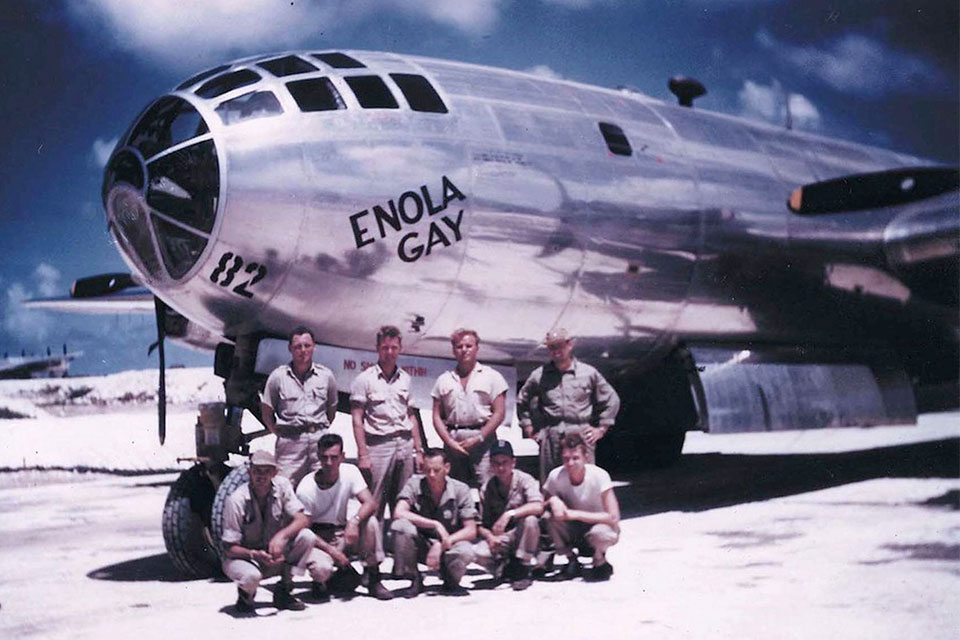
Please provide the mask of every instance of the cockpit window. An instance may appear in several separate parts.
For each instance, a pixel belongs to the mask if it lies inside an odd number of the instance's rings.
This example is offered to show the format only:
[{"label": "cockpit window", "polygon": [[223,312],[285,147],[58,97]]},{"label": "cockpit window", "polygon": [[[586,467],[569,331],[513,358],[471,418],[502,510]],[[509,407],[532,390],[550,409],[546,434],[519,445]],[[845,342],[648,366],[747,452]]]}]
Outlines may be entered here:
[{"label": "cockpit window", "polygon": [[338,52],[331,52],[329,53],[313,53],[313,57],[317,58],[331,67],[340,69],[365,68],[365,65],[353,58],[345,54]]},{"label": "cockpit window", "polygon": [[383,80],[377,76],[353,76],[343,78],[353,91],[362,107],[370,108],[398,109],[398,104]]},{"label": "cockpit window", "polygon": [[227,126],[246,120],[282,114],[283,110],[279,102],[273,93],[269,91],[255,91],[227,101],[217,107],[216,112]]},{"label": "cockpit window", "polygon": [[340,95],[329,79],[324,77],[287,82],[286,86],[302,111],[306,112],[345,109],[345,105]]},{"label": "cockpit window", "polygon": [[157,100],[143,116],[130,135],[128,144],[137,148],[146,160],[167,148],[208,132],[205,122],[191,105],[182,99],[170,95]]},{"label": "cockpit window", "polygon": [[312,72],[319,70],[315,66],[295,56],[291,55],[260,62],[256,65],[279,77]]},{"label": "cockpit window", "polygon": [[428,80],[423,76],[411,74],[394,73],[389,75],[400,89],[412,110],[424,112],[447,113],[447,109],[442,100]]},{"label": "cockpit window", "polygon": [[154,210],[206,233],[210,233],[213,228],[219,195],[219,170],[217,157],[213,141],[207,140],[164,156],[148,165],[149,179],[146,197],[148,205]]},{"label": "cockpit window", "polygon": [[221,72],[229,68],[230,65],[221,65],[214,68],[206,70],[195,75],[185,81],[176,87],[176,90],[182,90],[197,83]]},{"label": "cockpit window", "polygon": [[205,98],[214,98],[235,89],[252,84],[258,81],[260,77],[257,73],[249,69],[243,69],[214,78],[205,83],[194,92],[199,96]]},{"label": "cockpit window", "polygon": [[156,216],[151,216],[151,221],[155,230],[161,255],[169,273],[172,278],[178,279],[185,275],[196,262],[206,245],[207,240]]},{"label": "cockpit window", "polygon": [[598,125],[609,150],[616,155],[628,156],[632,155],[632,149],[629,141],[621,128],[615,124],[600,122]]}]

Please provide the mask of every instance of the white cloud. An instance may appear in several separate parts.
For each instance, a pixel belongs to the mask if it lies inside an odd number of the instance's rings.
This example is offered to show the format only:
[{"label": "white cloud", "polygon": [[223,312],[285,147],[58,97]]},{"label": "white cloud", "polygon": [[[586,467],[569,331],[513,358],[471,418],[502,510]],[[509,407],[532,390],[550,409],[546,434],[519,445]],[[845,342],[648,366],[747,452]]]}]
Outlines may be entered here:
[{"label": "white cloud", "polygon": [[786,94],[780,85],[775,81],[769,86],[746,80],[738,93],[741,109],[741,115],[751,118],[764,120],[779,125],[785,124],[787,119],[787,100],[789,100],[790,114],[794,128],[812,130],[818,129],[821,121],[820,113],[813,103],[803,95],[794,93]]},{"label": "white cloud", "polygon": [[38,290],[41,296],[48,297],[64,293],[60,288],[60,282],[61,274],[56,268],[46,263],[40,263],[36,268],[33,274],[33,278],[37,283]]},{"label": "white cloud", "polygon": [[195,70],[211,63],[241,56],[317,44],[323,33],[346,29],[363,19],[388,11],[424,18],[473,34],[480,33],[494,25],[499,17],[500,0],[380,0],[359,0],[331,3],[309,2],[279,2],[275,0],[206,0],[202,2],[174,3],[167,0],[86,0],[67,4],[72,16],[86,27],[99,33],[108,33],[114,46],[185,71]]},{"label": "white cloud", "polygon": [[944,73],[926,60],[906,52],[888,48],[878,41],[859,34],[849,34],[821,46],[795,46],[779,41],[767,31],[762,30],[755,35],[756,42],[763,48],[771,51],[784,62],[806,75],[815,78],[840,92],[850,92],[865,96],[878,96],[890,93],[896,93],[912,95],[938,94],[952,89]]},{"label": "white cloud", "polygon": [[99,169],[103,169],[106,165],[113,150],[119,141],[119,136],[108,140],[97,138],[93,143],[91,150],[91,156],[92,160]]},{"label": "white cloud", "polygon": [[33,297],[32,293],[25,288],[20,282],[14,282],[6,290],[2,303],[2,329],[15,340],[24,341],[42,341],[49,335],[49,331],[52,325],[52,315],[41,311],[33,311],[23,306],[22,302]]},{"label": "white cloud", "polygon": [[562,75],[546,65],[540,64],[524,70],[525,72],[546,78],[553,79],[563,79]]}]

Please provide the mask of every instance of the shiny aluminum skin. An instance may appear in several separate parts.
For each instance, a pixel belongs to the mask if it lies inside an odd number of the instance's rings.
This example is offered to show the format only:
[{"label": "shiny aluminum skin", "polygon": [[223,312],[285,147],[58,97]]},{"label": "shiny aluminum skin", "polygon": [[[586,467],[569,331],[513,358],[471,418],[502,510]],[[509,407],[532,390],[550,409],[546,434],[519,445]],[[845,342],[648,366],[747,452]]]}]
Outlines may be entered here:
[{"label": "shiny aluminum skin", "polygon": [[[258,333],[282,336],[299,323],[312,327],[321,343],[366,349],[380,324],[397,324],[404,330],[404,350],[415,355],[449,356],[448,334],[459,325],[475,328],[483,339],[482,358],[516,364],[522,375],[547,355],[539,343],[547,330],[561,325],[579,338],[578,354],[610,372],[650,367],[678,343],[804,345],[852,350],[925,349],[944,342],[956,350],[956,312],[915,300],[887,256],[884,235],[909,229],[911,205],[875,212],[813,217],[793,215],[784,204],[796,186],[838,176],[921,164],[920,159],[660,102],[644,96],[480,66],[409,56],[359,51],[346,53],[366,65],[366,69],[333,69],[303,51],[239,60],[220,73],[253,68],[262,79],[209,100],[195,94],[207,78],[170,93],[194,106],[210,131],[197,139],[214,141],[219,185],[214,224],[193,266],[176,278],[162,265],[151,274],[128,240],[117,238],[125,259],[147,286],[188,320],[228,339]],[[302,113],[284,83],[314,76],[328,78],[342,98],[345,109]],[[449,113],[412,112],[389,73],[424,75],[443,99]],[[256,91],[271,91],[283,112],[226,124],[215,109],[223,103]],[[374,74],[383,78],[400,105],[397,109],[362,109],[343,77]],[[389,213],[409,191],[424,202],[427,191],[437,212],[380,232],[373,206]],[[224,287],[225,253],[267,269],[245,297],[232,291],[244,272]],[[277,78],[255,64],[286,55],[312,63],[318,71]],[[630,156],[612,154],[599,131],[601,121],[621,127],[633,149]],[[111,230],[118,235],[111,191],[126,188],[131,199],[148,188],[115,183],[105,193]],[[144,181],[176,194],[176,185],[160,185],[161,175]],[[908,342],[896,333],[907,327],[918,329]],[[140,241],[158,243],[156,226]],[[416,200],[406,195],[411,220]],[[459,241],[452,227],[460,215]],[[123,138],[114,156],[129,147]],[[139,158],[148,173],[151,158]]]}]

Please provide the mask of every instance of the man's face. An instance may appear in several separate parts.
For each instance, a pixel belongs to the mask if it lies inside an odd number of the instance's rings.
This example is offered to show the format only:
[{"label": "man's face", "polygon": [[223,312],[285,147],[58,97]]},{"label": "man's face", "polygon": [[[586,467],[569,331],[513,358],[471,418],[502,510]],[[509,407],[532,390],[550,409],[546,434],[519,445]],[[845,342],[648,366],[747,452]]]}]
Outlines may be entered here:
[{"label": "man's face", "polygon": [[464,334],[453,346],[453,354],[461,368],[465,370],[471,370],[476,363],[478,348],[477,338],[470,334]]},{"label": "man's face", "polygon": [[277,475],[277,468],[270,465],[250,465],[250,482],[256,495],[262,497],[266,496],[271,487],[273,478]]},{"label": "man's face", "polygon": [[423,474],[431,485],[436,486],[442,485],[445,481],[450,469],[449,463],[445,462],[441,456],[427,457],[424,461]]},{"label": "man's face", "polygon": [[319,451],[319,460],[321,470],[326,477],[332,477],[338,475],[340,464],[345,460],[341,445],[335,445]]},{"label": "man's face", "polygon": [[582,447],[566,448],[562,450],[562,459],[564,467],[567,469],[568,473],[572,473],[582,471],[585,467],[586,458]]},{"label": "man's face", "polygon": [[380,367],[385,370],[389,371],[394,369],[397,363],[398,357],[401,351],[401,341],[399,337],[383,337],[378,347],[378,358]]},{"label": "man's face", "polygon": [[511,456],[504,454],[497,454],[490,458],[492,469],[494,474],[502,483],[506,484],[511,478],[515,465],[515,459]]},{"label": "man's face", "polygon": [[558,341],[547,344],[547,348],[551,359],[555,365],[565,364],[569,363],[572,358],[572,351],[573,345],[571,340],[567,340],[563,341]]},{"label": "man's face", "polygon": [[310,335],[306,333],[295,335],[291,338],[288,348],[291,354],[294,365],[299,368],[304,368],[312,362],[315,346],[314,342]]}]

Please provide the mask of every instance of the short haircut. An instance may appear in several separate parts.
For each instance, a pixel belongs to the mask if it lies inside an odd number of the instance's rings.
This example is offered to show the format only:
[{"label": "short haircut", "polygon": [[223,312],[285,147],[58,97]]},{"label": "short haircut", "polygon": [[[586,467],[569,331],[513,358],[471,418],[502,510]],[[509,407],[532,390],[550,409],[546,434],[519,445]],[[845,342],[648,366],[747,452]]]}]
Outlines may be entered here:
[{"label": "short haircut", "polygon": [[400,331],[396,326],[390,325],[385,325],[380,327],[376,337],[376,343],[378,348],[383,340],[384,338],[397,338],[402,343],[402,335]]},{"label": "short haircut", "polygon": [[462,328],[458,328],[451,334],[450,338],[451,344],[455,346],[465,335],[472,335],[479,346],[480,342],[480,339],[476,331],[472,329]]},{"label": "short haircut", "polygon": [[440,448],[427,448],[424,453],[424,459],[427,459],[439,457],[446,463],[450,461],[445,450]]},{"label": "short haircut", "polygon": [[564,436],[561,441],[561,451],[579,448],[586,453],[586,444],[581,435],[577,433],[569,433]]},{"label": "short haircut", "polygon": [[313,332],[308,328],[304,326],[298,326],[292,330],[289,339],[289,344],[292,344],[293,340],[295,336],[302,335],[306,334],[310,336],[312,341],[316,343],[316,339]]},{"label": "short haircut", "polygon": [[329,432],[322,435],[318,442],[318,452],[324,451],[335,446],[339,446],[342,453],[344,444],[342,437],[338,434]]}]

